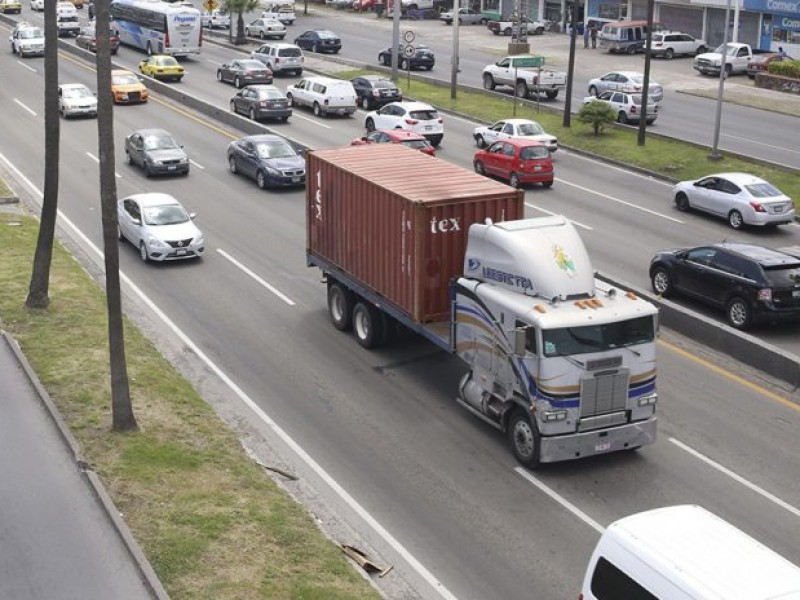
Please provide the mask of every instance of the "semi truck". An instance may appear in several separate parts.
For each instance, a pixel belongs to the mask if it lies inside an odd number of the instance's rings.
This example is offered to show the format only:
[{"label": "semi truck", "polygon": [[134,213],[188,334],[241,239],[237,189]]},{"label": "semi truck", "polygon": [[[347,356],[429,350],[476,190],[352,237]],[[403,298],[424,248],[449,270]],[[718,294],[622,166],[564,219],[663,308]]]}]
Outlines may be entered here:
[{"label": "semi truck", "polygon": [[321,269],[327,288],[328,314],[335,329],[353,332],[357,342],[367,349],[387,344],[398,327],[410,330],[463,361],[467,369],[454,392],[457,404],[507,436],[517,461],[528,467],[640,447],[656,441],[656,355],[657,309],[643,298],[597,279],[587,252],[573,224],[562,216],[524,218],[524,192],[395,143],[308,151],[307,158],[307,265]]}]

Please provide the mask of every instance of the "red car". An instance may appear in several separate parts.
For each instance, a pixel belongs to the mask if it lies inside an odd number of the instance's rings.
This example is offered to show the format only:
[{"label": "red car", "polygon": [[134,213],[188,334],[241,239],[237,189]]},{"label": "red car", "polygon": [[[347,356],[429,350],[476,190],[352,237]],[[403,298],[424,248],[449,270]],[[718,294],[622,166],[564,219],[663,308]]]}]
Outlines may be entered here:
[{"label": "red car", "polygon": [[520,139],[508,139],[494,142],[490,147],[477,150],[474,155],[473,162],[475,172],[482,175],[490,175],[506,179],[512,187],[519,187],[527,183],[541,183],[546,188],[552,187],[554,180],[554,171],[552,159],[547,146],[540,142]]},{"label": "red car", "polygon": [[435,156],[435,149],[426,138],[422,135],[412,131],[396,129],[390,130],[375,130],[364,136],[353,140],[350,145],[365,145],[377,143],[399,143],[411,148],[416,149],[431,156]]}]

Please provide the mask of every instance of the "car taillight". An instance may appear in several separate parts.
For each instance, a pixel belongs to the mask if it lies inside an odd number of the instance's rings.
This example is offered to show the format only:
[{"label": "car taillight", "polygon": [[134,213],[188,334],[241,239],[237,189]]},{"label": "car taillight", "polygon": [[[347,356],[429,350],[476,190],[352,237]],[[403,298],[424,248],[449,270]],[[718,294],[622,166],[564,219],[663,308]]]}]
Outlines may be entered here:
[{"label": "car taillight", "polygon": [[630,111],[632,114],[636,114],[637,110],[637,106],[636,105],[632,105]]},{"label": "car taillight", "polygon": [[165,48],[169,48],[170,47],[169,34],[169,33],[168,30],[165,34]]},{"label": "car taillight", "polygon": [[325,104],[323,105],[329,105],[329,99],[325,98],[323,103]]},{"label": "car taillight", "polygon": [[757,295],[757,299],[761,301],[772,301],[772,290],[769,288],[763,288],[758,290]]},{"label": "car taillight", "polygon": [[436,121],[439,123],[443,123],[443,119],[441,118],[440,118]]},{"label": "car taillight", "polygon": [[754,201],[750,201],[750,205],[755,211],[756,212],[761,213],[765,213],[767,212],[763,205],[762,205],[758,202]]},{"label": "car taillight", "polygon": [[635,85],[633,89],[638,92],[639,91],[641,91],[642,87],[643,86]]},{"label": "car taillight", "polygon": [[420,122],[414,119],[405,119],[405,123],[409,125],[415,125],[419,123]]},{"label": "car taillight", "polygon": [[661,47],[663,44],[660,42],[655,42],[653,45],[656,47]]}]

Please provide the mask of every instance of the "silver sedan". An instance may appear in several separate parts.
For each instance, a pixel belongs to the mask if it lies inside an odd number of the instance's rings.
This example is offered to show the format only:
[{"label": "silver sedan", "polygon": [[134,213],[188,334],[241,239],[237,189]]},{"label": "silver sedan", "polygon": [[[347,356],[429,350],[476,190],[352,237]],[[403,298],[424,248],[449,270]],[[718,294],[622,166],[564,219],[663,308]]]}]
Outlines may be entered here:
[{"label": "silver sedan", "polygon": [[[630,93],[642,93],[644,86],[644,77],[642,73],[630,71],[614,71],[605,74],[601,77],[590,80],[588,87],[588,93],[592,96],[597,96],[608,90]],[[649,96],[659,103],[663,100],[663,87],[653,79],[649,79]]]}]

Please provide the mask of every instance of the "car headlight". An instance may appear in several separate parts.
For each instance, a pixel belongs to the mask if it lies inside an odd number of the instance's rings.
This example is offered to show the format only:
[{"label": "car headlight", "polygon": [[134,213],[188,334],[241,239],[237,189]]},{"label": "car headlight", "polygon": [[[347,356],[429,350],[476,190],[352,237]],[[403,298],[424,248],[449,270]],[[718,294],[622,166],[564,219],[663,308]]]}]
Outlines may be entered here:
[{"label": "car headlight", "polygon": [[275,176],[280,176],[281,172],[278,170],[274,168],[270,167],[266,167],[266,170],[270,175]]},{"label": "car headlight", "polygon": [[201,234],[193,240],[193,244],[199,246],[203,246],[204,244],[204,238]]},{"label": "car headlight", "polygon": [[150,247],[154,247],[158,248],[168,246],[164,242],[157,238],[153,236],[149,236],[148,239],[148,244]]},{"label": "car headlight", "polygon": [[151,164],[156,165],[162,165],[163,163],[163,161],[154,159],[150,159]]},{"label": "car headlight", "polygon": [[181,164],[185,164],[188,162],[189,162],[187,157],[183,157],[179,159],[179,161]]}]

